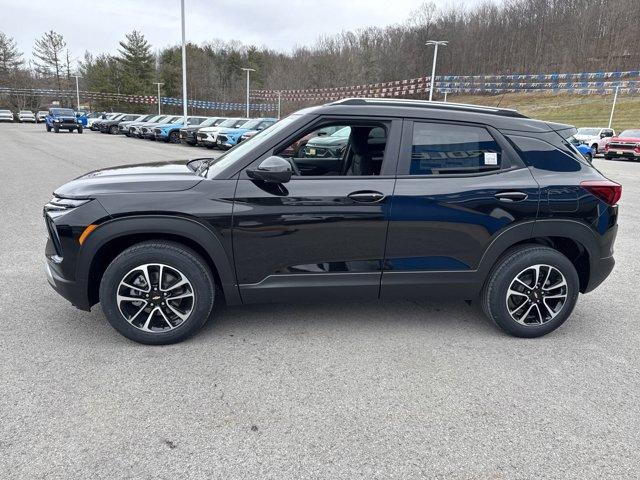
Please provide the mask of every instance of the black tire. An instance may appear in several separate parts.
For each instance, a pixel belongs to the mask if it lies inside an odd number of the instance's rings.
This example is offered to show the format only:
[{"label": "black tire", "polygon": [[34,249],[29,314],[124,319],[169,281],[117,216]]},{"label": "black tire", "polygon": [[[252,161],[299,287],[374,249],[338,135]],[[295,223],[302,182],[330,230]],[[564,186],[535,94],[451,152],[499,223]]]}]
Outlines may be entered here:
[{"label": "black tire", "polygon": [[116,125],[112,125],[109,129],[109,133],[113,135],[117,135],[118,133],[118,126]]},{"label": "black tire", "polygon": [[77,133],[80,134],[84,133],[83,132],[83,127],[81,126],[80,125],[77,129]]},{"label": "black tire", "polygon": [[54,127],[53,128],[55,133],[59,133],[59,127],[58,125],[54,125]]},{"label": "black tire", "polygon": [[[569,259],[555,249],[538,245],[524,245],[510,250],[499,259],[486,280],[481,300],[484,313],[498,326],[507,333],[514,336],[528,338],[540,337],[554,330],[563,324],[573,311],[579,292],[579,279],[575,268]],[[544,323],[533,323],[524,325],[515,320],[510,313],[507,301],[507,293],[512,283],[519,274],[530,267],[541,264],[551,266],[562,274],[566,282],[566,298],[553,317]]]},{"label": "black tire", "polygon": [[177,144],[181,143],[180,140],[180,134],[178,131],[174,131],[170,133],[168,141],[171,143]]},{"label": "black tire", "polygon": [[[194,251],[178,243],[162,241],[151,241],[137,244],[125,250],[112,261],[103,275],[100,286],[100,302],[108,322],[124,336],[139,343],[155,345],[161,345],[179,342],[195,334],[206,322],[210,317],[215,299],[215,286],[212,274],[205,261]],[[178,271],[190,282],[194,296],[191,310],[187,318],[172,329],[164,331],[144,331],[130,323],[121,312],[116,297],[120,284],[131,271],[142,265],[153,263],[163,264]],[[144,309],[151,309],[151,305],[147,303]],[[162,321],[156,316],[156,321]],[[144,310],[141,315],[148,313]],[[156,303],[160,301],[156,297]]]},{"label": "black tire", "polygon": [[598,144],[593,144],[591,147],[592,151],[594,156],[597,156],[599,152],[598,148]]},{"label": "black tire", "polygon": [[51,132],[52,128],[51,126],[47,124],[46,127],[47,132]]},{"label": "black tire", "polygon": [[593,157],[591,153],[587,153],[586,155],[585,153],[585,157],[587,161],[591,164],[593,161]]}]

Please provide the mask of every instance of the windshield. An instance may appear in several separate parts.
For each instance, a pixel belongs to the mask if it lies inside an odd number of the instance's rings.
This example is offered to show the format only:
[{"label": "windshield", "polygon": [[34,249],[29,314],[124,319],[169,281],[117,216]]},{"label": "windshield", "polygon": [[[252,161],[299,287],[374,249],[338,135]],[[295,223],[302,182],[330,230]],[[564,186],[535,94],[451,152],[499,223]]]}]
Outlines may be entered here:
[{"label": "windshield", "polygon": [[223,127],[232,127],[241,119],[233,118],[232,119],[228,119],[219,124],[218,126]]},{"label": "windshield", "polygon": [[216,117],[212,117],[214,118],[210,118],[204,121],[197,126],[201,127],[206,127],[215,125],[218,120],[220,120]]},{"label": "windshield", "polygon": [[577,131],[577,135],[594,136],[598,135],[600,133],[600,129],[598,128],[586,128],[582,127],[584,128],[579,128]]},{"label": "windshield", "polygon": [[242,126],[243,129],[254,129],[263,121],[260,119],[255,119],[257,120],[252,120],[245,122]]},{"label": "windshield", "polygon": [[55,109],[51,109],[51,113],[54,115],[69,116],[75,116],[74,110],[70,109],[61,108],[57,108]]},{"label": "windshield", "polygon": [[639,138],[640,136],[640,130],[638,129],[631,129],[629,130],[625,130],[618,136],[623,137],[630,137]]},{"label": "windshield", "polygon": [[207,175],[210,178],[234,163],[248,152],[256,148],[278,133],[300,117],[300,114],[293,114],[279,121],[269,128],[264,130],[259,135],[255,135],[233,147],[220,157],[208,164]]}]

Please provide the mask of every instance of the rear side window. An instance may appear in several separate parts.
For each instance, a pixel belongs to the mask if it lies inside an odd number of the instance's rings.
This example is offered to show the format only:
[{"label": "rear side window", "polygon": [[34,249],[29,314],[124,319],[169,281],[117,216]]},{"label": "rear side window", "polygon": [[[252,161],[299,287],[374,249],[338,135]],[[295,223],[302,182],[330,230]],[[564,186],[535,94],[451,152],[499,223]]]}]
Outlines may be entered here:
[{"label": "rear side window", "polygon": [[411,152],[410,175],[469,174],[501,169],[502,161],[502,151],[499,145],[493,137],[485,128],[472,126],[419,122],[414,122],[413,127],[413,135]]}]

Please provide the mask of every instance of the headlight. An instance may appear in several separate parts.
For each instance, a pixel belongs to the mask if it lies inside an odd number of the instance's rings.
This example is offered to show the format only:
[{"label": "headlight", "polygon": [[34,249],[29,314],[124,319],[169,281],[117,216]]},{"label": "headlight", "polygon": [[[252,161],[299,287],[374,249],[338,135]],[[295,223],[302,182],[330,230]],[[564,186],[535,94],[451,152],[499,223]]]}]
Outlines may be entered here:
[{"label": "headlight", "polygon": [[54,119],[54,123],[58,123],[61,121],[58,119]]},{"label": "headlight", "polygon": [[60,211],[73,209],[85,204],[92,200],[90,199],[70,199],[57,197],[53,197],[45,206],[45,211]]}]

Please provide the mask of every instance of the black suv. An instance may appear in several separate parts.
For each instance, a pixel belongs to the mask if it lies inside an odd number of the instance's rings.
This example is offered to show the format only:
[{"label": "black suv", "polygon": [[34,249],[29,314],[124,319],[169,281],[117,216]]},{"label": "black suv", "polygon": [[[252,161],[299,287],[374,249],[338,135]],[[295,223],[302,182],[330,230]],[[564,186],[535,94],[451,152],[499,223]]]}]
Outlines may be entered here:
[{"label": "black suv", "polygon": [[[595,289],[611,273],[621,187],[587,163],[566,139],[576,132],[571,126],[532,120],[512,110],[401,100],[348,99],[296,112],[218,158],[130,165],[91,172],[59,188],[43,210],[49,237],[46,248],[48,278],[54,289],[84,311],[99,302],[109,322],[126,337],[142,343],[161,344],[179,341],[196,332],[211,316],[214,303],[238,304],[335,299],[455,298],[469,300],[479,299],[486,315],[511,335],[537,338],[559,327],[571,314],[579,294]],[[337,157],[298,156],[290,146],[329,127],[349,128],[348,141]]]}]

